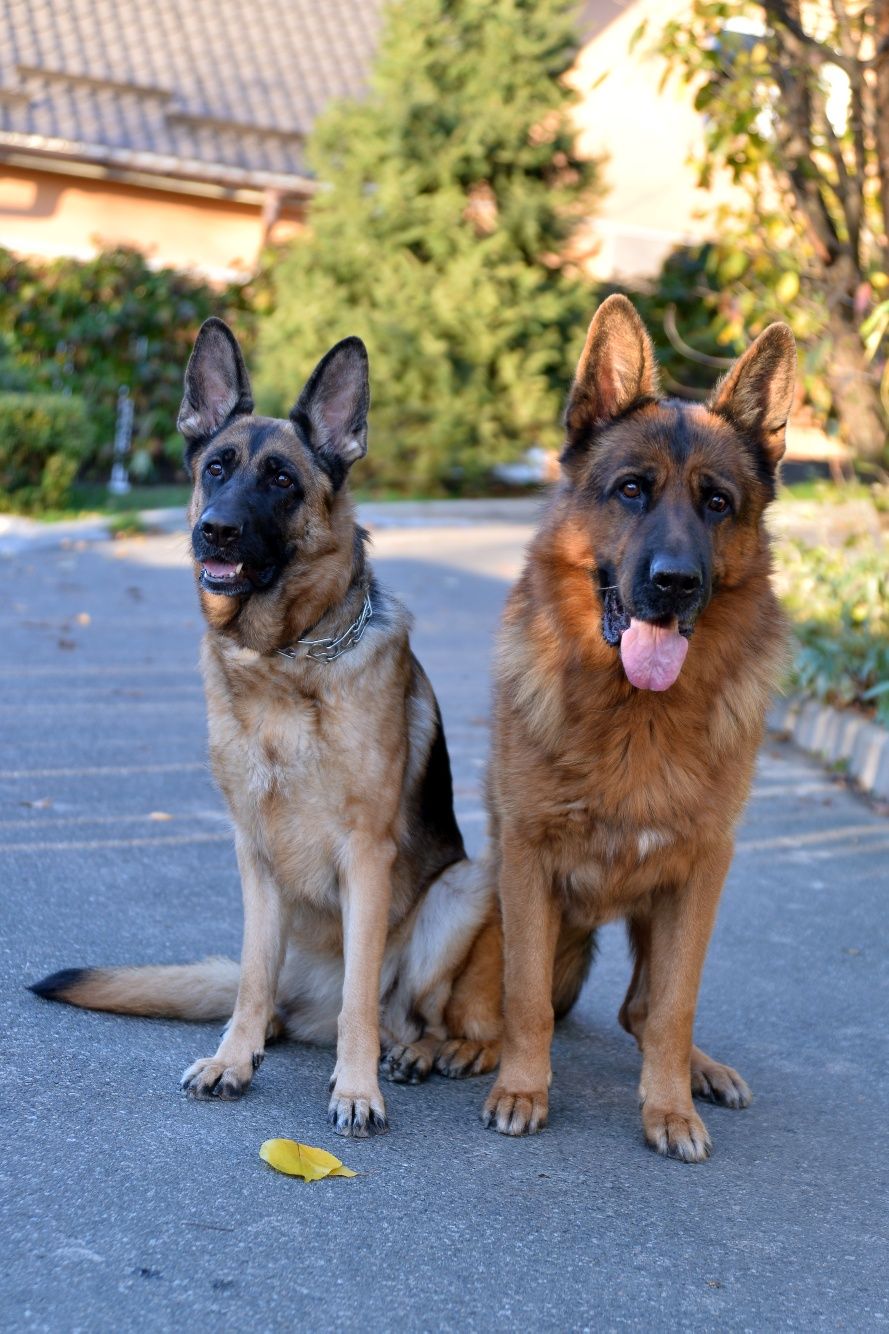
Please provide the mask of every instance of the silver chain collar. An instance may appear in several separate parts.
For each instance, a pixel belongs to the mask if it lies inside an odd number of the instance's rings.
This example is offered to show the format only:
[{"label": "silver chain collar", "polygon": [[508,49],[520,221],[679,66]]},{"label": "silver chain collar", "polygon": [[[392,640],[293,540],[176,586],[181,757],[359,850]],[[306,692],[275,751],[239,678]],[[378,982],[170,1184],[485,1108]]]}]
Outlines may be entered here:
[{"label": "silver chain collar", "polygon": [[305,638],[298,640],[295,646],[277,651],[282,656],[289,659],[296,658],[299,646],[308,647],[307,657],[315,661],[329,663],[334,661],[359,643],[373,614],[373,610],[370,595],[366,594],[360,614],[340,636],[334,637],[311,639]]}]

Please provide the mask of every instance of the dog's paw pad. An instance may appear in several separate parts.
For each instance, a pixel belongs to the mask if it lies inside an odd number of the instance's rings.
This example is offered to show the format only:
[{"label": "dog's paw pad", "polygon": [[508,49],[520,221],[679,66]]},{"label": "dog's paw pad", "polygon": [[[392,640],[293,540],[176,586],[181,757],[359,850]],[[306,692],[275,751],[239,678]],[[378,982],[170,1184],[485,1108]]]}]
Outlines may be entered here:
[{"label": "dog's paw pad", "polygon": [[335,1090],[331,1098],[328,1110],[328,1121],[334,1132],[344,1137],[363,1138],[385,1133],[389,1128],[383,1101],[379,1094],[368,1097],[358,1095],[340,1094]]},{"label": "dog's paw pad", "polygon": [[437,1053],[435,1064],[437,1072],[449,1078],[464,1078],[484,1074],[495,1068],[499,1060],[500,1044],[493,1040],[452,1039],[445,1042]]},{"label": "dog's paw pad", "polygon": [[432,1068],[432,1059],[430,1053],[422,1047],[397,1044],[388,1050],[381,1063],[381,1070],[384,1076],[392,1082],[412,1084],[420,1083],[428,1077]]},{"label": "dog's paw pad", "polygon": [[645,1106],[643,1110],[643,1127],[646,1140],[650,1147],[662,1155],[690,1163],[704,1162],[710,1155],[712,1144],[708,1133],[700,1117],[694,1112],[663,1111]]},{"label": "dog's paw pad", "polygon": [[692,1063],[691,1076],[692,1095],[735,1110],[747,1107],[752,1099],[751,1090],[742,1077],[732,1068],[713,1061]]},{"label": "dog's paw pad", "polygon": [[197,1061],[185,1071],[180,1082],[180,1088],[190,1097],[196,1099],[205,1099],[236,1100],[246,1092],[251,1082],[253,1071],[252,1065],[247,1071],[242,1071],[239,1067],[229,1066],[223,1061],[212,1058],[206,1058]]},{"label": "dog's paw pad", "polygon": [[532,1135],[546,1126],[548,1114],[548,1095],[546,1091],[520,1092],[513,1093],[497,1084],[486,1101],[482,1113],[482,1121],[485,1126],[495,1128],[499,1133],[511,1136]]}]

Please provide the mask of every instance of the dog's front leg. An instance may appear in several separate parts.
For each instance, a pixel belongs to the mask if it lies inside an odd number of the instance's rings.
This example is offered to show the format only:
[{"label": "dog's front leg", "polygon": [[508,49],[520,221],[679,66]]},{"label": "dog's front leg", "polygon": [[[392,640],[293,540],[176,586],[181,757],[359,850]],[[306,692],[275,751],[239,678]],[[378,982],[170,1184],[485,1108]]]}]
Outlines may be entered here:
[{"label": "dog's front leg", "polygon": [[692,1106],[691,1067],[693,1026],[701,974],[723,883],[733,854],[730,841],[701,851],[686,885],[659,891],[652,900],[648,952],[648,1005],[641,1036],[643,1064],[640,1086],[643,1128],[647,1142],[660,1153],[691,1162],[701,1162],[709,1156],[711,1142],[705,1126]]},{"label": "dog's front leg", "polygon": [[378,1084],[378,1066],[380,1058],[380,980],[388,932],[391,897],[391,877],[396,854],[394,841],[367,833],[355,832],[350,836],[341,870],[341,884],[345,962],[342,1005],[338,1022],[337,1059],[327,1119],[339,1135],[363,1137],[388,1129],[384,1102]]},{"label": "dog's front leg", "polygon": [[504,968],[504,1035],[499,1077],[485,1104],[482,1115],[483,1123],[511,1136],[534,1133],[546,1124],[548,1109],[548,1089],[551,1077],[550,1056],[554,1019],[552,996],[554,961],[561,921],[561,910],[553,892],[552,881],[538,849],[523,845],[515,831],[504,831],[499,883],[503,930]]},{"label": "dog's front leg", "polygon": [[244,901],[244,930],[239,987],[234,1013],[215,1056],[195,1061],[182,1077],[181,1086],[193,1097],[237,1098],[245,1092],[263,1059],[267,1030],[274,1011],[275,995],[286,943],[288,915],[283,899],[267,865],[242,838],[237,839],[237,851]]}]

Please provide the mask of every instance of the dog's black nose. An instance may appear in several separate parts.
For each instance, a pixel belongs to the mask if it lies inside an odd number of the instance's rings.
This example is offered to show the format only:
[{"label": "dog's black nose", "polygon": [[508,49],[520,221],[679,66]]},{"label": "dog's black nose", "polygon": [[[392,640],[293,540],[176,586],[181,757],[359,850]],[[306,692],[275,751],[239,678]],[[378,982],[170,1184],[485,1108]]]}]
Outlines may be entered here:
[{"label": "dog's black nose", "polygon": [[202,518],[200,524],[201,532],[207,541],[218,547],[223,547],[233,542],[242,535],[242,525],[234,523],[231,519],[213,516],[212,512],[208,512]]},{"label": "dog's black nose", "polygon": [[650,570],[651,581],[661,592],[680,597],[688,597],[700,591],[703,585],[703,575],[700,566],[691,559],[674,555],[663,555],[654,557]]}]

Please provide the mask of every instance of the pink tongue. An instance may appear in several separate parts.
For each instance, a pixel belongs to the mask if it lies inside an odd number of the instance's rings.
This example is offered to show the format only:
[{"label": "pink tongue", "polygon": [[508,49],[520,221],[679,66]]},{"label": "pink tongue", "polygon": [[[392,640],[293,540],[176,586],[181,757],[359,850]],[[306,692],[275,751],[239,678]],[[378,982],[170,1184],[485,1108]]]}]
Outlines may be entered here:
[{"label": "pink tongue", "polygon": [[233,563],[226,563],[218,561],[208,560],[203,562],[203,568],[211,577],[218,578],[233,577],[237,571],[237,566]]},{"label": "pink tongue", "polygon": [[636,688],[657,691],[666,690],[676,681],[683,665],[688,648],[688,640],[679,633],[676,619],[668,626],[659,626],[631,618],[630,626],[621,637],[620,650],[623,666],[629,680]]}]

